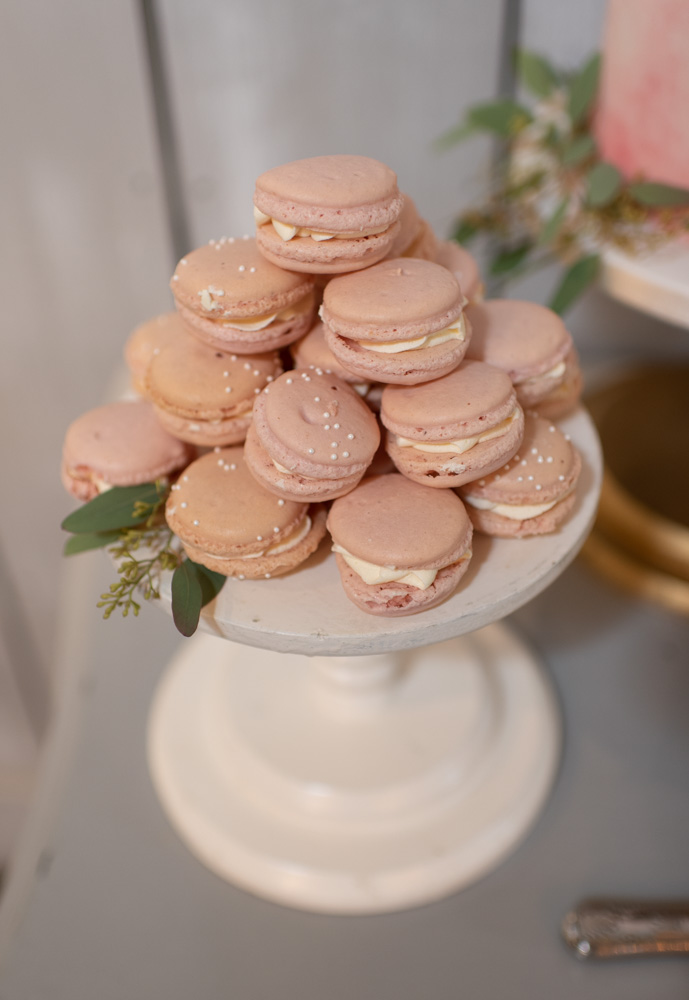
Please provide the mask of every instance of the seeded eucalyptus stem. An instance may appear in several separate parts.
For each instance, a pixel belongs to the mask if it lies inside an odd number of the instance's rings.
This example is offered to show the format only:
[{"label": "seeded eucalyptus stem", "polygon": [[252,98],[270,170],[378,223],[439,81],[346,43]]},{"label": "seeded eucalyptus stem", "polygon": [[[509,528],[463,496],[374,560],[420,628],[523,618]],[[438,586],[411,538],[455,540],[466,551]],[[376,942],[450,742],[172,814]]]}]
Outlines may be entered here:
[{"label": "seeded eucalyptus stem", "polygon": [[[180,553],[173,548],[174,533],[163,523],[156,526],[149,523],[155,515],[146,522],[146,529],[132,528],[123,530],[121,541],[107,549],[116,561],[119,580],[111,584],[108,592],[102,594],[97,606],[104,608],[103,617],[107,619],[115,609],[120,608],[125,618],[131,609],[136,617],[141,607],[134,596],[140,591],[144,600],[159,599],[160,576],[164,570],[175,570],[181,561]],[[143,546],[145,550],[143,557],[139,558],[137,554]]]}]

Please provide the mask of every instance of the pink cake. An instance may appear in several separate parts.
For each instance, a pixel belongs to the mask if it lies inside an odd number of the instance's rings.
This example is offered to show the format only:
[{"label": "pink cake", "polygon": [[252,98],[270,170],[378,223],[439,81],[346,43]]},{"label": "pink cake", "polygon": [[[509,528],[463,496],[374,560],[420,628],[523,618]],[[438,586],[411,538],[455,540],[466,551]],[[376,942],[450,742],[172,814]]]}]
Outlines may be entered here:
[{"label": "pink cake", "polygon": [[603,60],[595,132],[603,158],[617,166],[624,175],[689,188],[689,0],[609,0],[603,47]]}]

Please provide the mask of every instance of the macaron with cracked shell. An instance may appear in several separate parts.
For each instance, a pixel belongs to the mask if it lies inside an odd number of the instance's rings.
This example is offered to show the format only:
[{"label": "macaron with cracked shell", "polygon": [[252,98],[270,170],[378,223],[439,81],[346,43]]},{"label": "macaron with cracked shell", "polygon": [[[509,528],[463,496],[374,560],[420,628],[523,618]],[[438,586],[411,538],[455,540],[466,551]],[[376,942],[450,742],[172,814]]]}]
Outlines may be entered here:
[{"label": "macaron with cracked shell", "polygon": [[482,362],[465,360],[459,367],[444,377],[415,386],[387,385],[382,393],[381,420],[387,429],[386,448],[398,470],[413,481],[435,488],[454,488],[497,470],[517,452],[523,436],[524,416],[509,376],[501,370]]},{"label": "macaron with cracked shell", "polygon": [[234,354],[207,346],[191,337],[174,338],[152,358],[146,377],[146,392],[154,405],[159,421],[169,432],[182,440],[201,446],[229,445],[244,441],[252,418],[252,407],[257,394],[281,374],[282,368],[278,352],[252,355]]},{"label": "macaron with cracked shell", "polygon": [[195,457],[195,449],[170,434],[162,427],[155,414],[153,406],[146,400],[112,402],[88,411],[76,419],[68,428],[63,445],[61,469],[61,479],[67,491],[78,500],[87,501],[113,487],[131,486],[173,477]]},{"label": "macaron with cracked shell", "polygon": [[174,338],[187,336],[186,330],[177,312],[169,312],[153,318],[141,324],[134,329],[126,342],[124,350],[125,362],[130,372],[134,390],[141,396],[146,397],[145,378],[150,362],[159,351]]},{"label": "macaron with cracked shell", "polygon": [[[538,406],[560,387],[579,368],[571,337],[562,320],[555,312],[537,303],[515,300],[497,299],[468,305],[467,312],[474,333],[466,356],[500,367],[508,373],[515,387],[519,401],[525,409]],[[573,409],[577,399],[567,400]]]},{"label": "macaron with cracked shell", "polygon": [[343,273],[367,267],[387,256],[400,230],[398,220],[403,206],[395,172],[375,159],[356,155],[327,155],[294,161],[271,169],[260,175],[256,181],[254,197],[254,213],[257,226],[256,242],[263,255],[274,264],[295,271],[319,274]]},{"label": "macaron with cracked shell", "polygon": [[180,539],[189,558],[216,572],[239,579],[261,579],[284,574],[304,562],[317,548],[325,534],[325,508],[304,503],[281,500],[262,488],[248,472],[241,447],[215,449],[193,462],[183,473],[172,489],[166,505],[166,517],[169,527]]},{"label": "macaron with cracked shell", "polygon": [[397,258],[385,261],[363,271],[335,278],[326,287],[320,313],[324,325],[327,344],[340,363],[361,378],[381,382],[411,385],[441,377],[457,367],[466,353],[471,333],[464,315],[465,298],[455,277],[445,268],[435,263],[415,258]]},{"label": "macaron with cracked shell", "polygon": [[306,275],[288,272],[271,263],[259,252],[254,237],[215,239],[184,256],[178,264],[171,281],[171,287],[180,316],[191,335],[210,346],[238,353],[262,353],[278,349],[291,343],[308,331],[315,317],[316,300],[312,280]]},{"label": "macaron with cracked shell", "polygon": [[576,504],[576,486],[582,465],[580,456],[566,435],[553,423],[528,411],[525,416],[524,437],[516,455],[496,472],[460,488],[459,493],[466,505],[475,529],[486,534],[502,537],[526,537],[549,533],[558,529]]},{"label": "macaron with cracked shell", "polygon": [[363,611],[379,616],[394,617],[412,614],[435,606],[454,593],[471,560],[472,526],[463,504],[452,490],[434,490],[416,483],[397,473],[367,478],[354,490],[332,504],[327,523],[346,596]]},{"label": "macaron with cracked shell", "polygon": [[314,369],[296,369],[285,373],[258,395],[254,406],[253,421],[248,433],[245,448],[246,461],[251,472],[264,487],[285,499],[316,502],[329,500],[344,495],[358,484],[373,459],[380,442],[380,432],[376,418],[351,386],[334,375]]},{"label": "macaron with cracked shell", "polygon": [[482,301],[484,296],[484,287],[477,261],[469,251],[457,242],[451,241],[438,241],[434,258],[436,262],[451,271],[458,280],[463,293],[470,303]]}]

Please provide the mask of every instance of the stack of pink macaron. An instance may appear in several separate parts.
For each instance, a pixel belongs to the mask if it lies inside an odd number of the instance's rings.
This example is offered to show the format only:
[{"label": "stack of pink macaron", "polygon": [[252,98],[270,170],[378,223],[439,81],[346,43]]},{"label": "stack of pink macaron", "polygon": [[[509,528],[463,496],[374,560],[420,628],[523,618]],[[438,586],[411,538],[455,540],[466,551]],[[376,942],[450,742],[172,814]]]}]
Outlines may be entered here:
[{"label": "stack of pink macaron", "polygon": [[383,615],[407,615],[439,603],[455,590],[469,563],[473,530],[516,538],[556,530],[572,508],[580,461],[572,445],[551,421],[577,406],[581,380],[570,335],[556,315],[532,302],[483,301],[481,277],[472,255],[456,244],[438,240],[409,197],[399,192],[395,173],[376,159],[338,154],[297,161],[267,171],[257,179],[254,197],[256,237],[220,237],[182,257],[170,281],[176,310],[138,326],[127,342],[125,356],[139,400],[89,412],[69,427],[63,457],[63,481],[73,495],[84,500],[107,488],[165,476],[172,481],[166,516],[190,558],[235,579],[268,577],[292,571],[314,551],[329,529],[346,594],[363,611]]}]

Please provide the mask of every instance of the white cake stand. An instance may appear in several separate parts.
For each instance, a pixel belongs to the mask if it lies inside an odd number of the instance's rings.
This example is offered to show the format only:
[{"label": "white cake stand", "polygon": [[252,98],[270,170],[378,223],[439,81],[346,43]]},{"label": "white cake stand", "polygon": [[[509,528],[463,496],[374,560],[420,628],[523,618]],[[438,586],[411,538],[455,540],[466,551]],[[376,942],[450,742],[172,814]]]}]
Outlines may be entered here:
[{"label": "white cake stand", "polygon": [[411,617],[387,620],[362,613],[343,594],[334,560],[325,544],[299,572],[267,581],[229,581],[203,616],[204,633],[187,641],[164,675],[154,699],[149,726],[149,760],[153,780],[164,809],[193,854],[218,875],[255,894],[292,907],[327,913],[367,913],[399,910],[443,897],[489,872],[516,846],[539,814],[551,786],[559,758],[561,719],[551,685],[535,658],[505,626],[493,624],[543,590],[571,561],[591,528],[599,495],[602,464],[597,435],[587,414],[582,410],[561,424],[582,452],[584,463],[576,508],[558,534],[526,540],[498,540],[476,535],[472,565],[456,593],[441,606]]}]

